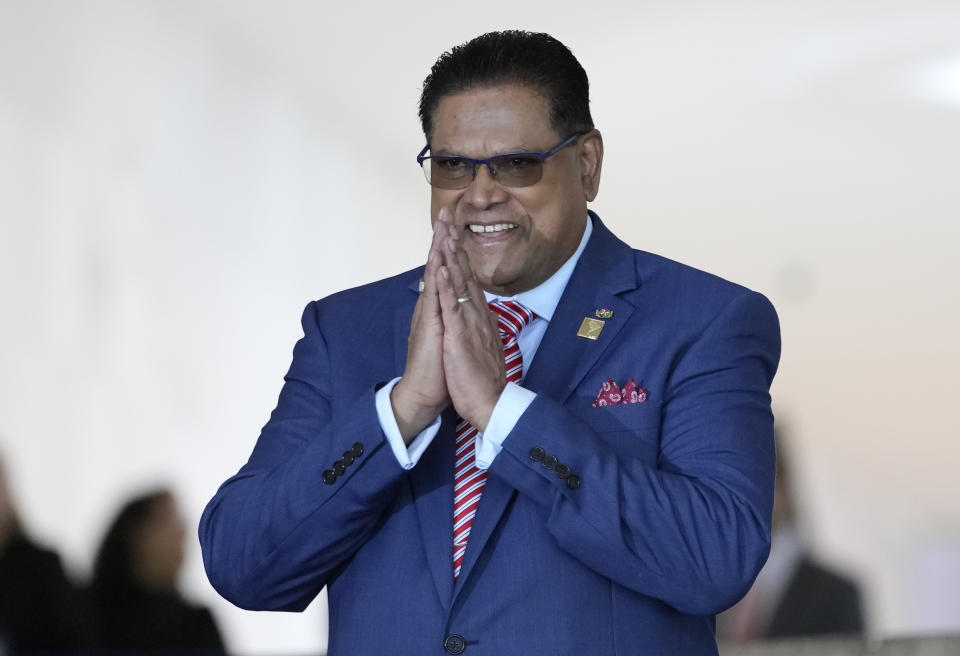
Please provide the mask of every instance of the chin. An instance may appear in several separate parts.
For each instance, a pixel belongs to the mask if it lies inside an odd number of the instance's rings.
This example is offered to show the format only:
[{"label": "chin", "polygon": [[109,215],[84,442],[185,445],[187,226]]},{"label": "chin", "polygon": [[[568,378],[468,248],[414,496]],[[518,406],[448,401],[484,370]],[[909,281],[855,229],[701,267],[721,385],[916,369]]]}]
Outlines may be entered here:
[{"label": "chin", "polygon": [[496,277],[496,268],[492,265],[485,265],[481,262],[480,266],[476,266],[470,265],[478,281],[483,285],[496,284],[494,280]]}]

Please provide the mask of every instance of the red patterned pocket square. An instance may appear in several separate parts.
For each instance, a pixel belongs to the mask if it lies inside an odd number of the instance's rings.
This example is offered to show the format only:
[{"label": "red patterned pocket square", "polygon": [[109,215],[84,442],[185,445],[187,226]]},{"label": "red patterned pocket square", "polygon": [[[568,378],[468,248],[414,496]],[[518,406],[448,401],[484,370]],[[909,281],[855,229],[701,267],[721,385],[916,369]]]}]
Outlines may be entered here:
[{"label": "red patterned pocket square", "polygon": [[599,407],[613,405],[619,405],[637,403],[642,403],[647,401],[648,393],[646,389],[642,387],[638,387],[632,378],[627,381],[622,389],[615,383],[613,379],[609,379],[602,384],[600,391],[593,404],[593,407]]}]

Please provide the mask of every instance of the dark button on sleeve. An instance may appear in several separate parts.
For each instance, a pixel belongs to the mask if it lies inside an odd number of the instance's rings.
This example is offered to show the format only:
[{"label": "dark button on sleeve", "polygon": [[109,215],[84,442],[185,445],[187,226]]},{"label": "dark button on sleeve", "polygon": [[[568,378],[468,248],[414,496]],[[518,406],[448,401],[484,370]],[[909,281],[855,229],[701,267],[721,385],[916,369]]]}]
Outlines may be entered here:
[{"label": "dark button on sleeve", "polygon": [[448,654],[455,655],[462,654],[466,648],[466,644],[465,640],[462,636],[455,634],[451,634],[445,638],[443,643],[444,649]]},{"label": "dark button on sleeve", "polygon": [[529,458],[535,461],[542,462],[546,454],[544,450],[538,446],[534,446],[529,452]]},{"label": "dark button on sleeve", "polygon": [[572,474],[565,479],[567,487],[573,490],[579,489],[581,482],[578,476],[574,474]]},{"label": "dark button on sleeve", "polygon": [[547,455],[542,462],[543,467],[549,469],[553,469],[557,466],[558,462],[557,458],[552,455]]},{"label": "dark button on sleeve", "polygon": [[565,479],[569,477],[571,473],[571,470],[569,466],[565,464],[558,464],[555,470],[557,477],[561,479]]},{"label": "dark button on sleeve", "polygon": [[364,451],[364,447],[361,443],[357,442],[358,443],[354,443],[351,450],[355,458],[359,458],[363,455]]},{"label": "dark button on sleeve", "polygon": [[331,485],[336,482],[337,474],[332,470],[327,470],[323,471],[322,478],[323,482],[328,485]]},{"label": "dark button on sleeve", "polygon": [[333,464],[333,469],[337,476],[341,476],[346,472],[346,467],[342,461],[338,461]]},{"label": "dark button on sleeve", "polygon": [[348,451],[344,452],[343,456],[341,461],[347,466],[352,465],[355,460],[355,458],[352,451]]}]

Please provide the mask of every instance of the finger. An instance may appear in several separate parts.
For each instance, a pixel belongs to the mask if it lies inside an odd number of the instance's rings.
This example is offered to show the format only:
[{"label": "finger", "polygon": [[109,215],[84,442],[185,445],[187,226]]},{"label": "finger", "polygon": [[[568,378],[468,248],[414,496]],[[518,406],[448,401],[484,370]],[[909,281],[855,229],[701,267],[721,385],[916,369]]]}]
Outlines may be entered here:
[{"label": "finger", "polygon": [[436,271],[443,262],[441,247],[444,231],[439,223],[435,223],[433,237],[428,255],[423,278],[424,286],[420,299],[425,313],[439,314],[439,303],[436,282]]},{"label": "finger", "polygon": [[[472,300],[478,300],[483,301],[482,293],[475,293],[481,290],[478,285],[471,289],[470,285],[471,281],[475,281],[475,276],[470,266],[468,257],[461,241],[461,233],[458,228],[451,223],[448,227],[449,237],[445,242],[444,252],[446,256],[446,264],[449,268],[452,276],[454,287],[460,297],[470,296]],[[479,305],[485,305],[485,301]]]},{"label": "finger", "polygon": [[470,300],[461,302],[465,305],[469,305],[474,299],[470,297],[469,291],[467,287],[467,272],[462,268],[460,259],[458,256],[463,250],[461,246],[451,238],[448,241],[448,247],[450,251],[446,267],[449,273],[450,280],[458,298],[470,298]]},{"label": "finger", "polygon": [[438,214],[438,221],[436,225],[436,265],[433,278],[437,289],[438,302],[443,319],[445,330],[454,324],[459,317],[459,310],[457,300],[457,293],[454,288],[449,269],[449,265],[453,262],[450,229],[452,225],[452,214],[448,207],[442,207]]},{"label": "finger", "polygon": [[447,206],[442,206],[438,212],[438,220],[443,223],[450,225],[453,219],[453,213],[451,209]]},{"label": "finger", "polygon": [[[453,263],[448,266],[454,290],[457,294],[460,313],[464,315],[465,325],[476,328],[482,326],[481,322],[485,321],[489,324],[493,318],[488,306],[483,290],[473,275],[464,249],[459,244],[453,257]],[[496,328],[495,318],[491,325]],[[466,301],[460,302],[463,297]],[[480,334],[484,334],[483,329]]]},{"label": "finger", "polygon": [[461,233],[459,229],[455,226],[451,218],[447,227],[448,234],[450,238],[456,242],[460,242],[461,238]]},{"label": "finger", "polygon": [[448,231],[447,224],[449,221],[449,216],[447,208],[440,209],[440,217],[438,221],[434,223],[433,232],[430,248],[428,255],[428,261],[432,259],[435,265],[445,264],[446,259],[443,251],[445,242],[448,236]]},{"label": "finger", "polygon": [[435,237],[436,249],[439,256],[438,261],[439,265],[446,265],[450,257],[450,248],[449,244],[450,236],[450,228],[452,224],[452,212],[446,207],[442,207],[438,214],[438,219],[435,225]]},{"label": "finger", "polygon": [[463,324],[463,317],[457,300],[457,296],[450,273],[449,268],[445,266],[440,266],[435,277],[440,307],[444,324],[444,331],[456,334],[462,330]]},{"label": "finger", "polygon": [[463,281],[462,287],[457,287],[458,291],[462,289],[465,295],[471,297],[471,303],[479,310],[484,312],[487,308],[486,298],[480,285],[470,265],[468,254],[459,241],[457,247],[453,255],[456,262],[456,267],[460,270]]}]

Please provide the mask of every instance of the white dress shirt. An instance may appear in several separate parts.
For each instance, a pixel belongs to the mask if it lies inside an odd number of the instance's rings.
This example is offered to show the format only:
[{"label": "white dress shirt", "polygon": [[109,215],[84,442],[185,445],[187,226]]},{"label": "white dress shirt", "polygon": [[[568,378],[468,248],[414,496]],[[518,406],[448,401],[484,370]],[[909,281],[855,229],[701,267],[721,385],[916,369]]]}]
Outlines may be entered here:
[{"label": "white dress shirt", "polygon": [[[592,233],[592,220],[587,216],[585,230],[577,250],[551,277],[533,289],[505,298],[484,292],[487,303],[498,300],[515,300],[536,314],[534,320],[521,331],[518,341],[523,358],[523,368],[521,383],[534,357],[571,275]],[[537,395],[516,383],[507,383],[494,408],[485,432],[478,434],[476,444],[476,464],[479,469],[487,469],[502,448],[502,442],[512,430],[523,413]],[[390,393],[400,379],[399,376],[376,392],[376,406],[380,425],[400,465],[405,469],[411,469],[416,464],[439,430],[441,421],[439,416],[413,439],[409,447],[405,444],[399,430],[390,400]]]}]

